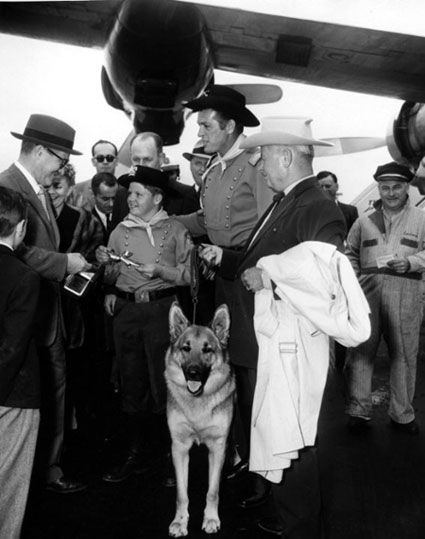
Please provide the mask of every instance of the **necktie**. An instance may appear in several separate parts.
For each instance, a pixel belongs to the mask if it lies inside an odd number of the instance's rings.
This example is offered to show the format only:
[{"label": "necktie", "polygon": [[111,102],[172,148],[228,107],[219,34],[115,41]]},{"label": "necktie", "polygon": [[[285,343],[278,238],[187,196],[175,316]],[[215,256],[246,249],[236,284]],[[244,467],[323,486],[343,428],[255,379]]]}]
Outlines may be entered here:
[{"label": "necktie", "polygon": [[111,215],[107,215],[106,220],[107,225],[106,227],[108,235],[112,232],[113,228],[112,224]]},{"label": "necktie", "polygon": [[49,221],[50,219],[50,218],[48,210],[48,206],[46,198],[46,194],[44,188],[41,186],[39,186],[39,191],[37,195],[42,205],[48,219]]},{"label": "necktie", "polygon": [[285,193],[283,191],[278,193],[273,196],[273,202],[278,203],[285,197]]}]

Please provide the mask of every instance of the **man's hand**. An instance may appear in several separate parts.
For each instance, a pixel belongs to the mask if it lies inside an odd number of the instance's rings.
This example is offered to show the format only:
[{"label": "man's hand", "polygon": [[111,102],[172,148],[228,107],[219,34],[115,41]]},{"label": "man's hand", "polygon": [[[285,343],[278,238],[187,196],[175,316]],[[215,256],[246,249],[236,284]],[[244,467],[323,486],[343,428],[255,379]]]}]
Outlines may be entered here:
[{"label": "man's hand", "polygon": [[96,255],[96,260],[101,264],[108,264],[111,260],[111,258],[108,250],[107,247],[100,245],[96,250],[95,257]]},{"label": "man's hand", "polygon": [[157,277],[160,275],[160,267],[158,264],[152,263],[150,264],[142,264],[136,267],[137,271],[142,275],[147,278],[150,279]]},{"label": "man's hand", "polygon": [[209,266],[219,266],[221,263],[223,253],[223,249],[215,245],[202,244],[203,249],[199,253],[199,255],[204,262]]},{"label": "man's hand", "polygon": [[112,316],[114,315],[115,305],[117,298],[117,296],[113,294],[106,294],[104,300],[104,304],[105,310],[108,315]]},{"label": "man's hand", "polygon": [[410,267],[410,263],[406,257],[397,257],[392,260],[390,260],[387,264],[389,267],[398,273],[405,273],[409,271]]},{"label": "man's hand", "polygon": [[93,266],[87,262],[83,256],[79,253],[67,253],[67,273],[71,275],[83,271],[88,271]]},{"label": "man's hand", "polygon": [[262,277],[262,270],[255,267],[246,269],[241,276],[242,283],[248,291],[256,292],[264,288]]}]

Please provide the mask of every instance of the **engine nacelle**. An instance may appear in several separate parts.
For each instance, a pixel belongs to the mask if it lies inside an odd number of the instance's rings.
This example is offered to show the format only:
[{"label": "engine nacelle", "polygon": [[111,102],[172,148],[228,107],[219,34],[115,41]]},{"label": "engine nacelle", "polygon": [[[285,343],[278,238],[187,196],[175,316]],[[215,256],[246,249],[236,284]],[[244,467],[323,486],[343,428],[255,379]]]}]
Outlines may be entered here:
[{"label": "engine nacelle", "polygon": [[408,165],[415,171],[415,177],[411,184],[418,188],[421,194],[425,194],[425,103],[405,102],[395,120],[391,123],[387,137],[387,144],[390,154],[395,161]]},{"label": "engine nacelle", "polygon": [[213,58],[201,13],[195,6],[170,0],[127,0],[123,5],[116,20],[105,49],[105,66],[102,76],[102,85],[107,102],[116,108],[122,109],[132,118],[135,131],[155,131],[161,135],[165,144],[177,144],[185,123],[182,103],[199,96],[213,78]]}]

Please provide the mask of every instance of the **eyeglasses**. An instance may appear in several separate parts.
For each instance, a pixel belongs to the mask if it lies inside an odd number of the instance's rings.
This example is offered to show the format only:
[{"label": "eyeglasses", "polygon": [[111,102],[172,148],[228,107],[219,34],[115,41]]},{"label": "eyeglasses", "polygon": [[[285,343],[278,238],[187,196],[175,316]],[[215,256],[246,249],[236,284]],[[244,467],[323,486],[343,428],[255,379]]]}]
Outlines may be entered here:
[{"label": "eyeglasses", "polygon": [[57,154],[52,150],[51,149],[46,147],[45,149],[52,155],[57,158],[60,162],[60,168],[63,168],[69,161],[69,159],[67,158],[63,158]]},{"label": "eyeglasses", "polygon": [[95,160],[99,163],[101,163],[105,161],[105,159],[108,163],[112,163],[115,160],[116,156],[112,155],[96,155],[98,156],[94,156]]}]

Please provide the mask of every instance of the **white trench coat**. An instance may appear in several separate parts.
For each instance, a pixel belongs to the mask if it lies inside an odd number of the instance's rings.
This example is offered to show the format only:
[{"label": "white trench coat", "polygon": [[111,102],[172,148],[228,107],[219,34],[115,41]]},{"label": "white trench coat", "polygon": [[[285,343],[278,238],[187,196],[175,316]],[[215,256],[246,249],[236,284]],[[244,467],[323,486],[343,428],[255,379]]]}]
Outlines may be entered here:
[{"label": "white trench coat", "polygon": [[369,306],[348,259],[336,250],[335,246],[321,242],[310,241],[299,244],[281,254],[264,257],[258,261],[257,267],[263,270],[264,282],[272,281],[276,285],[275,292],[280,299],[274,300],[272,288],[265,288],[255,294],[255,306],[254,325],[259,348],[257,380],[254,396],[251,433],[250,470],[259,473],[270,481],[277,483],[281,481],[284,469],[289,467],[292,459],[298,458],[298,451],[304,447],[314,445],[317,432],[317,425],[329,364],[329,336],[348,347],[356,346],[367,339],[370,335]]}]

